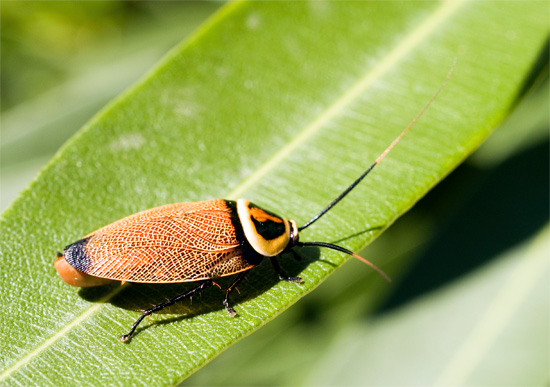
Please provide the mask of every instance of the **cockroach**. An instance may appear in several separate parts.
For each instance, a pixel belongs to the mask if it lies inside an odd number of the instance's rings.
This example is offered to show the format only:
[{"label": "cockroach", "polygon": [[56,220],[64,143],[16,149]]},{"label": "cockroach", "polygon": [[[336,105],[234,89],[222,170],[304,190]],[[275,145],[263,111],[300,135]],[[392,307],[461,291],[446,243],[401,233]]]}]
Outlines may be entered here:
[{"label": "cockroach", "polygon": [[361,175],[326,207],[306,223],[299,228],[294,220],[287,220],[244,199],[234,201],[221,199],[164,205],[129,216],[104,227],[65,247],[63,255],[59,253],[54,266],[60,276],[67,284],[78,287],[94,287],[114,282],[147,283],[167,283],[200,282],[197,287],[142,312],[127,334],[121,336],[120,341],[126,341],[131,338],[137,327],[145,317],[177,302],[192,297],[213,284],[214,279],[237,274],[236,278],[226,290],[223,303],[230,316],[237,315],[229,301],[229,296],[249,271],[268,257],[280,280],[301,283],[302,278],[285,276],[275,257],[293,252],[295,247],[315,246],[332,249],[352,256],[371,266],[389,281],[389,277],[371,262],[347,249],[331,243],[299,241],[299,232],[310,226],[336,205],[368,175],[386,156],[423,114],[444,87],[454,68],[454,63],[444,82],[416,117]]}]

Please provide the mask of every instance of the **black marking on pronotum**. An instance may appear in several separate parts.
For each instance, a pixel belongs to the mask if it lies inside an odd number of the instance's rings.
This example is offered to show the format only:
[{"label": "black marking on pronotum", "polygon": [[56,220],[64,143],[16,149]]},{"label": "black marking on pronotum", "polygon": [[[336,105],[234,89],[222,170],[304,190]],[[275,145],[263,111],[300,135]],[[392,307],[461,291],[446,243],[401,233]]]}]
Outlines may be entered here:
[{"label": "black marking on pronotum", "polygon": [[278,216],[267,211],[263,210],[259,207],[252,204],[248,208],[261,210],[265,212],[275,218],[279,218],[279,221],[275,221],[270,219],[265,219],[264,221],[260,221],[251,214],[250,218],[254,225],[257,231],[264,239],[269,240],[273,240],[282,235],[286,232],[286,228],[284,222]]}]

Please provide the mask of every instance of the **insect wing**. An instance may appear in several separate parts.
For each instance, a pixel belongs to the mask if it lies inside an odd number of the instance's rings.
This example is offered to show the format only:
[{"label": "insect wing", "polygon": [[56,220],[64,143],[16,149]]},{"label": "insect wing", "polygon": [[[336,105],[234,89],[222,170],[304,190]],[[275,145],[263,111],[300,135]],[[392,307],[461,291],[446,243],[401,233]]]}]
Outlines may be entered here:
[{"label": "insect wing", "polygon": [[233,224],[232,213],[225,200],[212,200],[210,201],[172,204],[155,208],[129,216],[102,228],[66,248],[65,257],[70,264],[77,269],[93,276],[131,282],[158,283],[169,283],[193,281],[229,275],[252,267],[244,258]]}]

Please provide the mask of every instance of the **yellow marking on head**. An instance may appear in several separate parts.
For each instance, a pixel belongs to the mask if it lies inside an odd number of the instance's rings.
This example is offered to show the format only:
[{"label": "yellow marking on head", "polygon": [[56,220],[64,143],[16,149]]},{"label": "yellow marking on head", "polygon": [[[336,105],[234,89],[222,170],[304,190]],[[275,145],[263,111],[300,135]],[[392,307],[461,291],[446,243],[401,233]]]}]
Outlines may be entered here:
[{"label": "yellow marking on head", "polygon": [[[237,199],[237,211],[246,239],[255,251],[264,256],[275,256],[281,253],[286,247],[290,240],[290,229],[289,222],[283,218],[276,216],[256,207],[252,207],[249,201],[245,199]],[[258,230],[255,225],[253,219],[261,223],[271,221],[280,224],[284,227],[279,234],[272,238],[266,239],[260,232],[263,230]]]}]

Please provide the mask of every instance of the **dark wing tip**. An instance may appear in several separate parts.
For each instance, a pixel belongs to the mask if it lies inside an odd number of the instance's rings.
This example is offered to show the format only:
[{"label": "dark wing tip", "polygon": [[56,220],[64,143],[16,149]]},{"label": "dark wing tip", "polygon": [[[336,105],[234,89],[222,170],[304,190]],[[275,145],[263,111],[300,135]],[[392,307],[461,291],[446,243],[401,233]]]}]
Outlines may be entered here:
[{"label": "dark wing tip", "polygon": [[90,258],[87,253],[86,248],[87,243],[90,238],[88,237],[77,241],[65,247],[64,254],[65,260],[72,266],[76,269],[83,272],[87,272],[91,265]]}]

